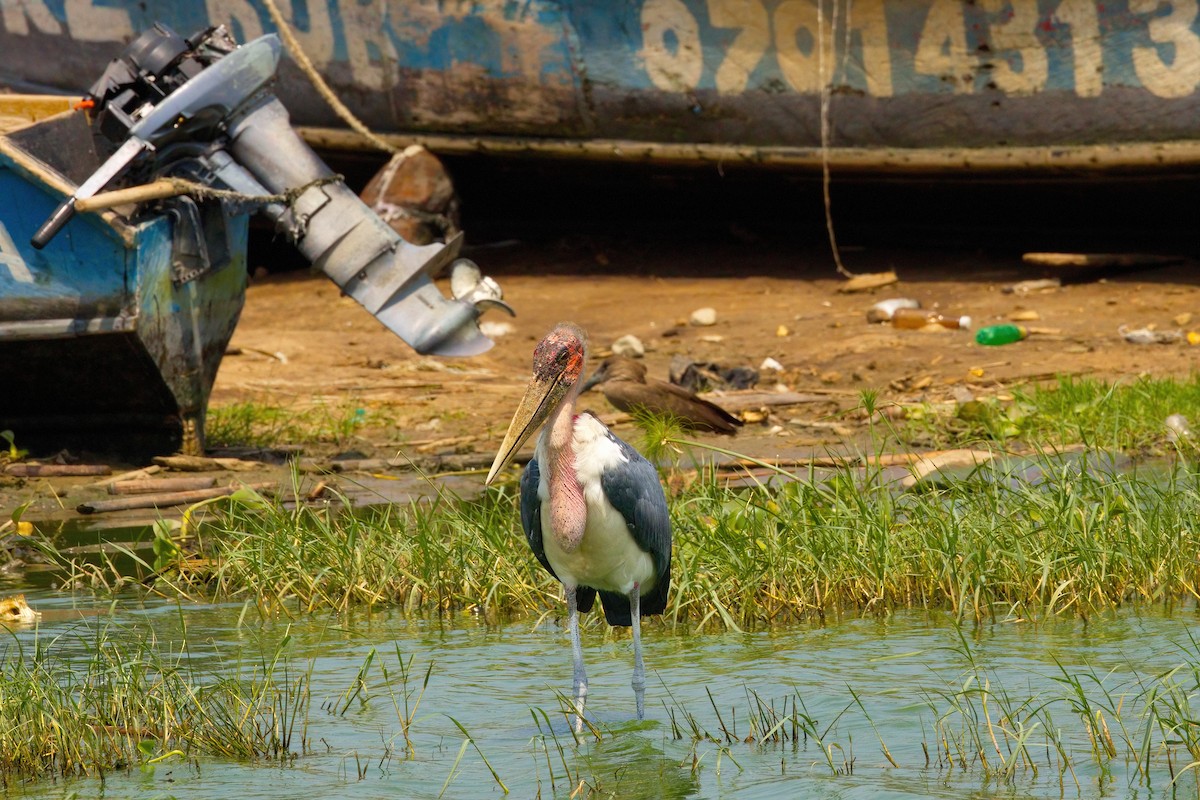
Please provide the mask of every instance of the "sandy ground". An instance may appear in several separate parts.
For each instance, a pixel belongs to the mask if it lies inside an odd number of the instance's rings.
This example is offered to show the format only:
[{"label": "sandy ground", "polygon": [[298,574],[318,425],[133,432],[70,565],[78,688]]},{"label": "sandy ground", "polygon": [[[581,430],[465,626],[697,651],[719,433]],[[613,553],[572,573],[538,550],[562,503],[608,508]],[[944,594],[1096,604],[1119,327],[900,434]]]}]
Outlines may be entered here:
[{"label": "sandy ground", "polygon": [[[819,394],[822,401],[772,407],[763,421],[745,426],[735,446],[763,456],[829,444],[847,436],[842,411],[858,406],[862,390],[877,390],[882,400],[903,402],[997,393],[1013,383],[1064,373],[1114,379],[1141,374],[1184,375],[1195,369],[1200,349],[1179,341],[1169,344],[1130,344],[1118,333],[1120,327],[1186,332],[1200,326],[1200,288],[1194,284],[1195,262],[1108,275],[1060,272],[1068,282],[1062,288],[1023,295],[1004,291],[1014,283],[1053,273],[1023,264],[1019,254],[856,248],[843,254],[847,265],[860,273],[895,269],[900,283],[866,293],[846,294],[824,242],[801,249],[776,243],[665,241],[586,237],[478,250],[469,254],[500,282],[518,317],[489,313],[487,321],[512,325],[490,353],[470,359],[442,360],[418,357],[325,278],[296,272],[268,276],[249,287],[245,310],[211,396],[214,405],[250,400],[297,407],[343,407],[348,399],[391,425],[354,444],[367,455],[390,456],[404,443],[427,452],[491,452],[501,437],[530,372],[534,343],[560,320],[572,320],[588,330],[593,355],[603,354],[617,337],[630,333],[644,341],[650,376],[666,379],[672,355],[728,366],[758,367],[769,357],[784,365],[783,373],[764,372],[759,389]],[[950,315],[970,315],[976,328],[1024,316],[1026,325],[1055,330],[1003,347],[979,347],[971,330],[911,330],[868,324],[864,313],[875,301],[899,295]],[[718,319],[711,328],[688,325],[689,314],[700,307],[714,308]],[[591,392],[582,404],[608,416],[614,412],[603,397]],[[738,395],[717,399],[736,409],[761,406]],[[620,432],[629,430],[626,418],[610,415]]]}]

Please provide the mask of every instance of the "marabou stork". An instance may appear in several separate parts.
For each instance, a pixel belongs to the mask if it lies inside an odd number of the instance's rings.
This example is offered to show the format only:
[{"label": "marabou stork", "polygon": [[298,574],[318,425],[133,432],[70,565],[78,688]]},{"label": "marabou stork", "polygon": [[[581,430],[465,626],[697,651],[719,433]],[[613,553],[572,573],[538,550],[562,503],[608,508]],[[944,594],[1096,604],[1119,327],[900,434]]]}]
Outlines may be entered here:
[{"label": "marabou stork", "polygon": [[699,397],[681,386],[648,378],[645,365],[626,356],[612,356],[602,362],[600,367],[584,385],[582,391],[598,386],[610,403],[619,410],[629,412],[641,409],[675,418],[683,428],[733,435],[743,422],[715,404]]},{"label": "marabou stork", "polygon": [[631,626],[635,663],[632,681],[638,720],[644,717],[645,672],[641,649],[640,615],[661,613],[665,607],[670,582],[671,532],[667,502],[655,467],[628,444],[615,436],[591,412],[576,413],[575,402],[581,389],[586,355],[586,333],[573,324],[561,323],[535,347],[532,376],[486,480],[490,483],[538,427],[543,425],[533,454],[520,479],[520,514],[525,535],[536,558],[564,587],[574,665],[573,681],[577,730],[581,729],[587,688],[577,614],[591,610],[598,592],[607,621],[613,626]]}]

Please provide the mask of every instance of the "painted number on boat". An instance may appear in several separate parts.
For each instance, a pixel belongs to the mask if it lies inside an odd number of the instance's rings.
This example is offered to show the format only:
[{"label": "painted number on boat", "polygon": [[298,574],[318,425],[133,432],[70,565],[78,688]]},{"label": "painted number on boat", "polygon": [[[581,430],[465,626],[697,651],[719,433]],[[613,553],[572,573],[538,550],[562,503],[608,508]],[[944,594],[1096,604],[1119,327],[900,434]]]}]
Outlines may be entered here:
[{"label": "painted number on boat", "polygon": [[775,77],[795,93],[814,93],[831,84],[883,98],[906,93],[971,93],[990,89],[1011,95],[1027,95],[1049,90],[1067,90],[1081,97],[1096,97],[1108,86],[1138,86],[1161,98],[1192,95],[1200,81],[1200,36],[1197,31],[1198,0],[1128,0],[1103,4],[1088,0],[933,0],[903,3],[880,0],[796,0],[645,0],[641,9],[642,57],[649,80],[659,90],[681,92],[710,87],[723,94],[736,94],[756,85],[766,88]]},{"label": "painted number on boat", "polygon": [[[1190,96],[1200,82],[1199,0],[740,0],[646,0],[632,7],[571,0],[473,0],[402,2],[392,0],[276,0],[309,57],[318,68],[345,63],[356,87],[383,91],[396,82],[398,67],[448,72],[470,65],[494,76],[518,74],[566,86],[580,74],[624,73],[626,84],[685,94],[703,88],[731,95],[753,90],[808,94],[830,87],[882,98],[914,93],[966,94],[991,91],[1017,96],[1057,90],[1090,99],[1110,89],[1135,88],[1166,99]],[[273,29],[265,8],[255,0],[211,0],[189,4],[149,0],[0,0],[0,24],[9,36],[60,36],[81,42],[124,42],[158,18],[186,33],[206,24],[227,23],[242,42]],[[600,41],[590,38],[596,29],[619,32]]]}]

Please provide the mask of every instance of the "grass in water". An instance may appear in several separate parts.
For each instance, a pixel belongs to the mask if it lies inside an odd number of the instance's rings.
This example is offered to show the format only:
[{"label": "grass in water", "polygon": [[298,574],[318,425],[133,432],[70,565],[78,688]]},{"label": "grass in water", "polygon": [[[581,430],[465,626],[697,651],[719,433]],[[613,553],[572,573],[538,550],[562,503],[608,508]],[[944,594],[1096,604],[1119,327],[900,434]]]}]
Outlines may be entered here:
[{"label": "grass in water", "polygon": [[192,663],[186,650],[170,652],[151,637],[137,636],[105,624],[78,642],[79,648],[64,648],[66,641],[38,639],[26,650],[14,638],[0,658],[0,779],[8,782],[17,777],[101,776],[108,771],[154,762],[176,755],[190,760],[201,754],[231,758],[289,760],[305,751],[309,703],[309,674],[294,674],[281,656],[287,639],[257,664],[222,675],[203,672]]}]

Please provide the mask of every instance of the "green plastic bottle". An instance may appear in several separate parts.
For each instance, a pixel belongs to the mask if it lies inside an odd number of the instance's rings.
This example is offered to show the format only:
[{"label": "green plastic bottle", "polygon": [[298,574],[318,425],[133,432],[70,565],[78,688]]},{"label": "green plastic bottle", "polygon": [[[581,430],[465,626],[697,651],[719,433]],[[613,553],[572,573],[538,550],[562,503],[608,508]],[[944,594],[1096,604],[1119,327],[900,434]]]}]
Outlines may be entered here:
[{"label": "green plastic bottle", "polygon": [[1028,331],[1024,326],[1013,324],[1001,324],[982,328],[976,334],[976,342],[981,345],[992,346],[1002,345],[1020,341],[1028,336]]}]

